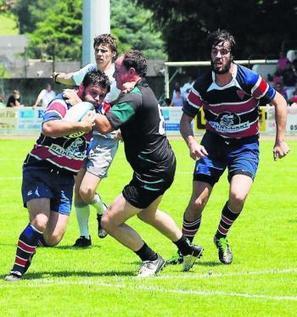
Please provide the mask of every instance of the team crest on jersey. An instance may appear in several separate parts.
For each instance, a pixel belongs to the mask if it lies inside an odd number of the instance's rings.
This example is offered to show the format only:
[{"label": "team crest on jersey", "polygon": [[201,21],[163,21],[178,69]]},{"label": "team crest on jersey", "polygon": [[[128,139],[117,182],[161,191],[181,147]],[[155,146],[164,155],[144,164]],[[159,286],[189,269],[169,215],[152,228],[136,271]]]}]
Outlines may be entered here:
[{"label": "team crest on jersey", "polygon": [[226,112],[222,113],[218,116],[216,121],[209,121],[210,126],[213,128],[217,131],[223,133],[232,133],[241,131],[245,130],[250,127],[249,126],[249,122],[246,122],[242,123],[238,114],[229,112]]}]

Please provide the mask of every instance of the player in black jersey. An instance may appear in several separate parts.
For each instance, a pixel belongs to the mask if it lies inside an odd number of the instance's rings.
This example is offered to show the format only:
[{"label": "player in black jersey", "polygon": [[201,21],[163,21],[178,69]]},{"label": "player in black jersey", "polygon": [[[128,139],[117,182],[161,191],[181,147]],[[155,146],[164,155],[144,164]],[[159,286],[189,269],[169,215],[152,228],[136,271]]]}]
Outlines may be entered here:
[{"label": "player in black jersey", "polygon": [[125,186],[122,192],[111,205],[108,212],[102,217],[102,225],[107,232],[121,243],[136,253],[142,261],[138,276],[143,277],[157,274],[166,263],[161,256],[156,253],[145,243],[137,232],[125,223],[130,218],[136,215],[143,221],[153,226],[168,238],[175,243],[179,250],[184,256],[183,270],[188,271],[193,265],[196,259],[202,255],[202,248],[191,244],[184,236],[171,217],[158,209],[163,194],[170,186],[174,179],[176,164],[175,156],[165,134],[164,123],[158,102],[153,92],[144,79],[147,68],[146,60],[140,51],[130,51],[116,60],[114,76],[119,89],[125,90],[124,84],[134,83],[133,88],[127,93],[121,96],[106,115],[98,115],[95,121],[96,127],[101,133],[107,133],[120,127],[124,144],[126,157],[134,172],[132,179],[129,184]]}]

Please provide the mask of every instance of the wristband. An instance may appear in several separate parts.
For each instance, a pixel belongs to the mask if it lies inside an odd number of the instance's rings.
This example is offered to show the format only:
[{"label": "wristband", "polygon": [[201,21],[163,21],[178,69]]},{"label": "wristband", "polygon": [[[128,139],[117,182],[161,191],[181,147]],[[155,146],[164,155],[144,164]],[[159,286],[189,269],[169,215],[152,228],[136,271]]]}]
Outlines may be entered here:
[{"label": "wristband", "polygon": [[54,82],[58,84],[60,84],[60,82],[57,82],[57,77],[59,74],[60,73],[56,73],[54,76]]}]

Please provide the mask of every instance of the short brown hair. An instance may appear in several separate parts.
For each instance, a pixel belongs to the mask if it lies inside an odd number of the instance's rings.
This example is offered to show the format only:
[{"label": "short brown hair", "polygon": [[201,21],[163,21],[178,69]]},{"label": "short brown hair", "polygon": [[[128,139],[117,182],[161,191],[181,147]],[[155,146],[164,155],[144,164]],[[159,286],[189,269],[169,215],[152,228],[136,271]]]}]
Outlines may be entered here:
[{"label": "short brown hair", "polygon": [[134,68],[139,76],[143,77],[146,75],[147,71],[147,62],[144,56],[141,51],[136,50],[132,50],[130,51],[129,51],[123,55],[123,64],[126,68],[127,69],[132,68],[130,67]]},{"label": "short brown hair", "polygon": [[115,60],[117,56],[117,42],[115,38],[110,34],[101,34],[97,36],[94,39],[93,46],[95,50],[95,47],[100,45],[101,44],[108,45],[112,52],[115,53],[113,60]]}]

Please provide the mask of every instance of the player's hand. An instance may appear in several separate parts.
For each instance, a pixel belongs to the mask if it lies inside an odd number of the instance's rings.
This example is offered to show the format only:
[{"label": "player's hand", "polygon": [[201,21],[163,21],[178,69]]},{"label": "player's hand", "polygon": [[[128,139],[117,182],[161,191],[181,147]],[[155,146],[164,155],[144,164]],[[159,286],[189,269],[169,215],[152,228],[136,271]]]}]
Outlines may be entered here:
[{"label": "player's hand", "polygon": [[196,143],[190,145],[190,154],[191,158],[195,160],[198,159],[202,158],[208,155],[208,153],[204,147],[203,145]]},{"label": "player's hand", "polygon": [[66,98],[68,103],[72,106],[76,105],[77,103],[82,102],[82,101],[78,95],[77,94],[76,90],[72,89],[64,89],[63,92],[63,97]]},{"label": "player's hand", "polygon": [[90,132],[92,129],[94,125],[94,120],[95,122],[96,115],[94,111],[89,111],[82,119],[80,122],[82,127],[81,127],[80,131],[84,131],[86,133]]},{"label": "player's hand", "polygon": [[280,142],[276,142],[273,149],[273,157],[275,161],[284,157],[288,154],[290,150],[289,147],[286,142],[282,141]]}]

